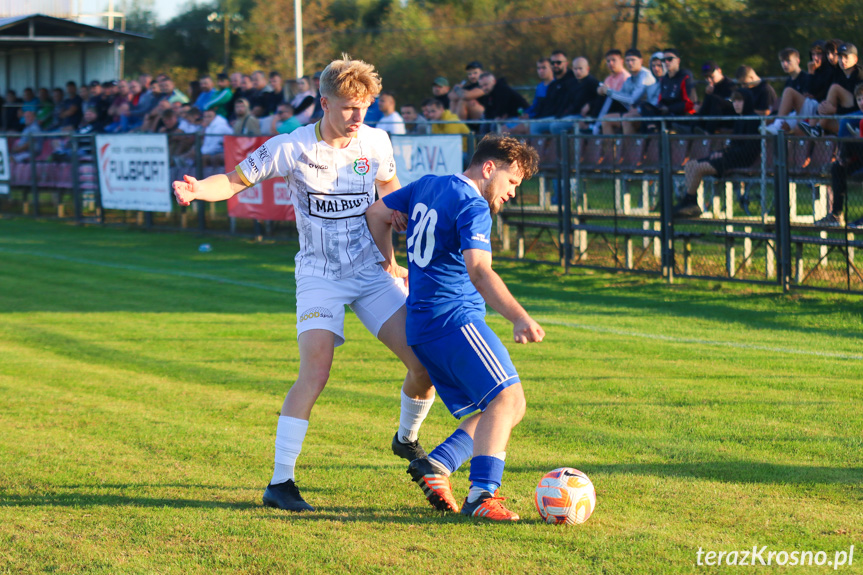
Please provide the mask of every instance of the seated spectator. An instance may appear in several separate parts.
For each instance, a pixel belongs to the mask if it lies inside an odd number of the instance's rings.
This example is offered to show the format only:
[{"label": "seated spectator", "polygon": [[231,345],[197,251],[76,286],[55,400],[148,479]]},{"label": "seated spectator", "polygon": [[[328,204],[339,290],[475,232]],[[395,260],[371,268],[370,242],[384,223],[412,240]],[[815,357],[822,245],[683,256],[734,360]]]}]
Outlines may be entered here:
[{"label": "seated spectator", "polygon": [[[429,98],[422,103],[423,116],[431,123],[431,133],[435,135],[438,134],[469,134],[470,130],[466,124],[460,121],[458,117],[451,111],[444,109],[443,104],[437,98]],[[447,123],[438,123],[440,122],[449,122]]]},{"label": "seated spectator", "polygon": [[[479,78],[483,71],[483,65],[477,61],[472,61],[466,65],[466,79],[454,87],[448,94],[450,101],[449,109],[455,113],[460,120],[480,120],[483,116],[487,98],[479,86]],[[478,130],[479,125],[473,125],[472,129]]]},{"label": "seated spectator", "polygon": [[96,107],[88,107],[84,112],[81,123],[75,133],[81,135],[92,135],[104,132],[104,125],[100,119]]},{"label": "seated spectator", "polygon": [[382,115],[376,126],[392,135],[404,135],[406,131],[404,120],[396,110],[396,102],[394,94],[388,91],[382,91],[378,99],[378,105]]},{"label": "seated spectator", "polygon": [[548,119],[554,121],[544,122],[535,122],[530,124],[530,134],[535,135],[561,133],[572,126],[572,122],[564,119],[566,115],[573,113],[570,102],[574,100],[578,84],[578,80],[569,68],[569,62],[564,52],[556,49],[549,58],[554,79],[548,84],[545,98],[540,102],[536,112],[536,119]]},{"label": "seated spectator", "polygon": [[754,112],[758,115],[767,116],[771,114],[775,109],[778,99],[775,91],[769,83],[761,79],[754,70],[749,66],[743,65],[738,68],[736,76],[739,85],[750,90],[753,97]]},{"label": "seated spectator", "polygon": [[173,81],[168,75],[162,74],[158,81],[159,87],[159,91],[163,98],[167,98],[170,103],[174,103],[177,102],[185,104],[190,102],[189,98],[181,91],[175,88]]},{"label": "seated spectator", "polygon": [[722,70],[715,61],[709,60],[702,65],[702,73],[707,83],[702,101],[696,108],[696,115],[700,120],[686,124],[695,132],[709,134],[714,134],[720,129],[731,130],[733,123],[720,120],[703,120],[702,117],[732,116],[735,114],[731,98],[734,87],[732,81],[723,75]]},{"label": "seated spectator", "polygon": [[[23,112],[24,127],[20,137],[11,147],[10,152],[13,159],[18,162],[29,161],[31,143],[35,144],[37,148],[41,146],[41,139],[34,139],[34,135],[43,133],[37,120],[37,115],[35,111],[27,110]],[[36,149],[35,153],[38,155],[40,150]]]},{"label": "seated spectator", "polygon": [[277,125],[277,133],[282,134],[287,134],[292,132],[303,125],[299,120],[295,118],[291,105],[287,103],[283,103],[279,105],[277,112],[279,118]]},{"label": "seated spectator", "polygon": [[63,110],[63,103],[65,95],[63,90],[60,88],[54,88],[51,92],[51,98],[53,106],[52,116],[49,124],[43,128],[46,131],[55,131],[61,128],[63,121],[60,115]]},{"label": "seated spectator", "polygon": [[[826,98],[818,105],[818,113],[823,116],[836,115],[844,115],[858,111],[853,94],[856,86],[862,80],[858,59],[857,47],[849,43],[842,43],[837,49],[840,72],[835,73],[833,82],[828,91]],[[834,119],[822,119],[817,126],[802,122],[799,127],[810,136],[818,137],[824,133],[837,134],[839,130],[839,122]]]},{"label": "seated spectator", "polygon": [[[813,76],[801,70],[799,52],[793,48],[787,48],[779,52],[779,58],[782,68],[788,75],[784,86],[777,113],[780,118],[784,116],[797,116],[800,112],[804,112],[799,115],[814,115],[817,111],[817,101],[810,97],[810,81]],[[768,132],[775,134],[779,131],[794,131],[797,127],[797,121],[793,119],[778,119],[767,127]],[[799,99],[799,112],[796,106]],[[818,59],[820,64],[820,53]]]},{"label": "seated spectator", "polygon": [[[26,110],[34,111],[38,113],[39,104],[39,100],[36,96],[33,88],[28,87],[24,89],[21,101],[21,110],[22,112]],[[23,113],[20,119],[20,125],[24,125]]]},{"label": "seated spectator", "polygon": [[250,113],[249,105],[249,101],[244,98],[240,98],[235,103],[235,119],[233,123],[233,134],[239,136],[257,136],[261,134],[259,120]]},{"label": "seated spectator", "polygon": [[200,77],[198,85],[200,91],[198,96],[194,100],[194,106],[200,110],[206,110],[208,103],[215,93],[213,81],[210,75],[207,74]]},{"label": "seated spectator", "polygon": [[129,102],[124,102],[114,108],[115,112],[115,121],[105,127],[104,131],[107,133],[127,133],[138,127],[133,124],[132,119],[130,114],[131,110],[131,106]]},{"label": "seated spectator", "polygon": [[18,131],[22,128],[19,119],[19,113],[21,109],[21,103],[14,89],[8,89],[3,104],[3,118],[4,130],[9,131]]},{"label": "seated spectator", "polygon": [[[653,54],[649,63],[650,72],[656,81],[651,85],[646,87],[644,100],[635,103],[629,111],[621,117],[626,119],[644,116],[650,116],[650,111],[658,109],[661,85],[660,81],[665,73],[664,60],[664,53],[660,51]],[[642,127],[640,122],[632,121],[622,121],[623,133],[629,135],[635,134],[641,129],[648,130],[653,129],[656,124],[652,124]]]},{"label": "seated spectator", "polygon": [[314,108],[308,123],[314,123],[323,118],[323,110],[320,95],[320,81],[322,73],[323,72],[319,71],[313,75],[313,85],[312,90],[314,94]]},{"label": "seated spectator", "polygon": [[296,93],[291,100],[290,103],[294,112],[294,118],[303,125],[309,123],[315,110],[316,91],[312,90],[308,77],[302,77],[295,80],[295,87]]},{"label": "seated spectator", "polygon": [[[536,62],[537,75],[540,77],[540,83],[536,86],[532,103],[528,108],[524,109],[520,117],[522,120],[535,119],[539,111],[540,105],[547,93],[547,88],[554,78],[551,68],[550,62],[548,58],[542,58]],[[515,134],[528,134],[530,131],[530,125],[526,123],[508,123],[500,131]]]},{"label": "seated spectator", "polygon": [[53,122],[54,104],[51,95],[47,88],[40,88],[38,97],[39,103],[37,113],[37,120],[42,130],[49,130]]},{"label": "seated spectator", "polygon": [[180,129],[183,133],[190,134],[195,134],[201,131],[201,127],[202,111],[195,106],[184,105],[178,115],[180,119],[179,123]]},{"label": "seated spectator", "polygon": [[[863,140],[856,141],[856,139],[863,137],[859,121],[858,126],[853,132],[847,129],[839,136],[845,138],[853,133],[855,140],[850,142],[840,140],[836,162],[830,162],[831,182],[833,200],[831,212],[814,224],[827,227],[845,226],[845,219],[844,212],[847,195],[847,180],[849,175],[863,169]],[[863,83],[859,83],[854,90],[854,97],[858,110],[858,114],[863,114]],[[852,227],[863,227],[863,217],[851,223]]]},{"label": "seated spectator", "polygon": [[697,97],[694,81],[690,72],[680,68],[680,59],[678,51],[672,47],[663,51],[663,61],[666,73],[659,79],[659,99],[657,105],[646,103],[642,104],[640,111],[640,116],[689,116],[694,114]]},{"label": "seated spectator", "polygon": [[76,83],[73,80],[66,83],[66,96],[62,102],[60,108],[59,118],[61,122],[60,130],[73,132],[77,128],[83,117],[83,103],[82,98],[78,96]]},{"label": "seated spectator", "polygon": [[598,117],[602,122],[597,122],[594,129],[594,133],[599,133],[600,126],[603,134],[609,135],[621,132],[627,133],[627,126],[630,122],[622,123],[618,120],[646,98],[648,87],[656,84],[656,80],[650,71],[642,67],[643,61],[641,52],[636,49],[630,49],[625,53],[624,62],[630,74],[619,90],[613,89],[605,82],[597,88],[597,94],[606,97]]},{"label": "seated spectator", "polygon": [[[673,218],[698,217],[703,213],[697,201],[697,190],[704,177],[711,176],[722,177],[728,170],[750,166],[760,158],[760,141],[756,139],[732,139],[724,150],[711,153],[709,157],[687,163],[685,167],[685,180],[686,194],[680,202],[673,207],[672,214]],[[755,115],[754,99],[750,90],[744,88],[734,91],[731,97],[737,116],[750,116]],[[750,120],[738,119],[734,121],[733,134],[737,136],[752,136],[759,134],[759,120]]]},{"label": "seated spectator", "polygon": [[450,87],[449,80],[445,77],[441,76],[434,79],[432,86],[432,93],[435,98],[441,101],[445,109],[450,109],[450,96],[449,98]]},{"label": "seated spectator", "polygon": [[[504,78],[497,78],[490,72],[484,72],[480,75],[479,82],[480,88],[486,97],[486,104],[484,109],[483,118],[487,120],[505,120],[520,117],[524,110],[528,108],[528,103],[520,94],[510,87]],[[485,133],[493,130],[493,124],[484,124],[480,132]]]},{"label": "seated spectator", "polygon": [[427,135],[431,133],[431,127],[425,117],[418,113],[416,108],[412,103],[401,106],[400,112],[405,124],[406,133],[416,135]]},{"label": "seated spectator", "polygon": [[572,67],[572,71],[577,81],[576,87],[573,100],[567,104],[567,108],[564,113],[566,117],[573,118],[580,118],[595,117],[598,113],[601,105],[597,91],[600,83],[590,72],[590,68],[588,60],[584,57],[578,57],[573,60]]}]

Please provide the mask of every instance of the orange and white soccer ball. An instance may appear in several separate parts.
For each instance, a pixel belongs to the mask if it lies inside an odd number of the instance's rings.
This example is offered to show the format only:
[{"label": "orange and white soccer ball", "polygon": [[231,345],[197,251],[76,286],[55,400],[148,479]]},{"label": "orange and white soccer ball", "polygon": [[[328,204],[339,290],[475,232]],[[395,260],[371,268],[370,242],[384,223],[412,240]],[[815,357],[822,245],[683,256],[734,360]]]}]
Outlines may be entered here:
[{"label": "orange and white soccer ball", "polygon": [[591,515],[596,505],[595,489],[590,479],[583,473],[577,469],[564,467],[556,469],[546,474],[540,481],[535,492],[535,503],[538,511],[544,521],[550,524],[566,524],[570,525],[584,523]]}]

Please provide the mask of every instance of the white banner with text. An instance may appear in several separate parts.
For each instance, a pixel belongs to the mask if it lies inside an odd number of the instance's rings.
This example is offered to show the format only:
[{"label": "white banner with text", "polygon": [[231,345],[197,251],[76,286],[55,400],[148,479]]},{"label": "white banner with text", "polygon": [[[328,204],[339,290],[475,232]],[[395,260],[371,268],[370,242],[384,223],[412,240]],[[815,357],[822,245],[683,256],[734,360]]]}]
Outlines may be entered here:
[{"label": "white banner with text", "polygon": [[168,137],[164,134],[130,136],[114,135],[97,135],[98,165],[102,207],[107,209],[170,212],[172,208],[172,196],[170,190],[170,177],[168,159]]},{"label": "white banner with text", "polygon": [[463,169],[462,162],[462,135],[419,136],[411,135],[391,136],[398,178],[401,185],[406,185],[428,174],[441,175],[448,175],[462,173]]}]

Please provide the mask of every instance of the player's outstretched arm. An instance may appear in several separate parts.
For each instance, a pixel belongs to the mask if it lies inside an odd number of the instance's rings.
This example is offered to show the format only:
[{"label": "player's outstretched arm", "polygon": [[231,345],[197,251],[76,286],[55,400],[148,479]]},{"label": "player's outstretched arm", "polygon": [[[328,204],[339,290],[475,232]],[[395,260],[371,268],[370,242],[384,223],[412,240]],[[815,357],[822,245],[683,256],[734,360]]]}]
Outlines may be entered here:
[{"label": "player's outstretched arm", "polygon": [[227,200],[247,187],[235,170],[228,174],[218,174],[210,176],[202,180],[198,180],[192,176],[186,175],[182,181],[174,181],[172,185],[175,197],[179,205],[187,206],[194,200],[201,200],[211,202]]},{"label": "player's outstretched arm", "polygon": [[541,342],[545,335],[543,328],[529,316],[522,306],[515,300],[503,281],[491,266],[492,258],[490,252],[479,249],[466,249],[463,253],[467,270],[472,283],[490,306],[504,317],[513,323],[514,339],[516,343]]},{"label": "player's outstretched arm", "polygon": [[392,239],[392,218],[395,211],[387,207],[382,200],[377,200],[365,213],[366,220],[373,239],[385,260],[381,263],[385,270],[395,277],[407,278],[407,271],[397,265]]}]

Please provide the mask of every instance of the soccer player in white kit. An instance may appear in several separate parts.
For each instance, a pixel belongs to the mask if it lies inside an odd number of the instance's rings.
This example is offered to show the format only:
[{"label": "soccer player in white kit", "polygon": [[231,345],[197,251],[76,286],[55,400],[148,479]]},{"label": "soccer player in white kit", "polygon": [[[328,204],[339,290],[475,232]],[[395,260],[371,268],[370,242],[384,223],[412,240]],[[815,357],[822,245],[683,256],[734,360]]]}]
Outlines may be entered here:
[{"label": "soccer player in white kit", "polygon": [[300,356],[300,371],[283,404],[276,431],[274,475],[263,496],[264,505],[294,511],[314,511],[301,496],[294,480],[294,468],[307,430],[312,407],[327,382],[336,347],[344,343],[344,306],[349,304],[367,329],[397,355],[409,370],[402,385],[400,427],[392,442],[393,453],[410,461],[427,456],[417,441],[419,428],[434,400],[434,389],[423,366],[406,343],[404,278],[407,273],[403,268],[391,276],[377,263],[382,260],[367,226],[364,213],[375,200],[375,185],[381,197],[400,188],[389,138],[385,131],[362,124],[367,110],[381,90],[381,81],[373,66],[346,56],[329,64],[322,74],[320,92],[324,116],[319,122],[270,139],[238,165],[232,173],[211,176],[201,181],[189,176],[172,184],[179,205],[188,205],[192,200],[222,201],[268,178],[283,177],[288,185],[297,219],[301,247],[296,257],[297,332]]}]

